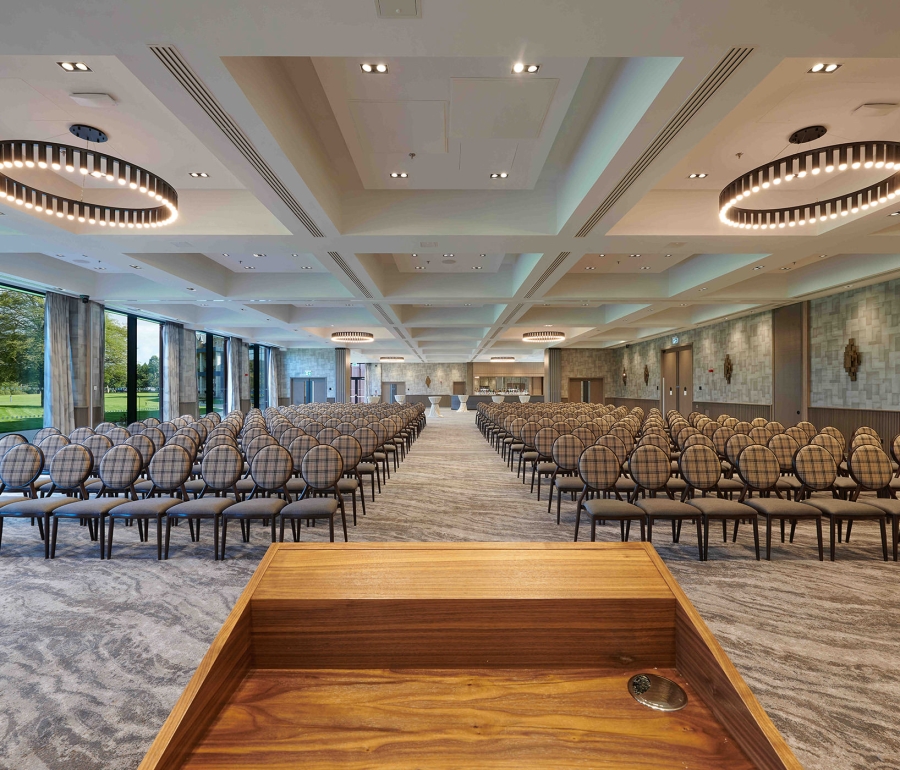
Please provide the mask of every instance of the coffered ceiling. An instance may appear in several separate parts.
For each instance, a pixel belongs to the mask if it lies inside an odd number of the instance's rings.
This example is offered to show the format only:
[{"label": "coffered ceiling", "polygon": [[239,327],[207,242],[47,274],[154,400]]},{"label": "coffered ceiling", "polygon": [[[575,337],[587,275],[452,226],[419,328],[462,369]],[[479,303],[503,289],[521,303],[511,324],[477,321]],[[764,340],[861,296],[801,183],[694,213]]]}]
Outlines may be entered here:
[{"label": "coffered ceiling", "polygon": [[[329,347],[336,328],[374,332],[376,342],[352,352],[354,362],[401,354],[411,361],[482,361],[494,354],[539,361],[543,350],[522,343],[522,332],[552,329],[567,333],[562,346],[608,347],[900,276],[900,201],[851,217],[772,232],[734,230],[718,220],[718,194],[731,180],[763,163],[799,150],[787,140],[796,129],[821,124],[828,132],[803,149],[859,140],[900,140],[900,65],[895,42],[900,6],[875,2],[864,9],[831,1],[742,4],[712,0],[635,0],[629,3],[423,0],[416,18],[379,18],[374,0],[276,0],[222,6],[209,0],[145,3],[98,0],[88,10],[55,0],[35,0],[6,17],[0,31],[0,138],[80,143],[67,132],[72,123],[95,125],[109,134],[108,151],[158,173],[178,190],[180,217],[173,226],[151,231],[113,231],[35,214],[8,201],[0,202],[0,280],[90,296],[109,306],[279,346]],[[765,205],[793,205],[848,192],[892,173],[883,168],[809,177],[766,193]],[[137,194],[64,172],[14,169],[9,175],[85,200],[110,202]],[[72,95],[109,94],[104,107],[84,107]],[[65,72],[59,61],[84,61],[92,72]],[[833,73],[809,72],[818,61],[841,64]],[[534,74],[513,72],[516,61],[541,65]],[[387,73],[364,73],[361,64],[385,64]]]}]

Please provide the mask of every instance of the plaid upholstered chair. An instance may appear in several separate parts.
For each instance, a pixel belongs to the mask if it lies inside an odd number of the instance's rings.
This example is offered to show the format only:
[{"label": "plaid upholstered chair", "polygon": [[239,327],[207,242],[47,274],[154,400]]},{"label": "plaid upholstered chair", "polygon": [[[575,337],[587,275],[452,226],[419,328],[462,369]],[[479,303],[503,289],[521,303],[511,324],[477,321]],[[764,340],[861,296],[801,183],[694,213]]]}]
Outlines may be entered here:
[{"label": "plaid upholstered chair", "polygon": [[[244,542],[250,542],[250,523],[254,520],[270,521],[272,539],[274,543],[276,520],[282,508],[290,502],[290,494],[287,490],[286,486],[293,472],[293,464],[291,454],[287,449],[276,444],[263,447],[254,457],[250,463],[250,474],[254,485],[249,497],[222,511],[222,532],[220,557],[223,561],[225,557],[227,526],[229,520],[240,520],[242,524],[242,533]],[[273,493],[281,497],[272,497]]]},{"label": "plaid upholstered chair", "polygon": [[174,423],[170,421],[160,423],[156,428],[162,432],[165,438],[166,442],[177,432],[178,428]]},{"label": "plaid upholstered chair", "polygon": [[313,447],[318,445],[317,439],[311,436],[305,434],[295,438],[288,449],[291,454],[293,470],[292,478],[289,479],[286,486],[288,492],[293,496],[299,496],[305,490],[306,484],[300,475],[300,471],[302,460],[306,453]]},{"label": "plaid upholstered chair", "polygon": [[[36,445],[39,446],[44,456],[44,473],[46,474],[52,461],[56,454],[61,448],[70,444],[69,439],[60,433],[45,436],[44,440],[32,442]],[[51,483],[48,475],[42,475],[35,481],[35,485],[43,495],[46,491],[47,485]]]},{"label": "plaid upholstered chair", "polygon": [[[578,499],[574,541],[577,542],[582,509],[591,520],[591,542],[596,540],[596,526],[598,521],[619,521],[622,541],[628,541],[631,521],[638,521],[640,526],[641,540],[645,540],[645,521],[644,512],[636,506],[622,500],[615,483],[621,473],[621,465],[617,456],[607,447],[600,445],[592,445],[584,450],[578,460],[578,471],[584,487]],[[590,493],[591,499],[585,499]],[[603,495],[603,499],[596,496]]]},{"label": "plaid upholstered chair", "polygon": [[732,427],[737,434],[742,434],[749,435],[750,431],[752,430],[753,426],[750,422],[744,421],[740,421]]},{"label": "plaid upholstered chair", "polygon": [[551,452],[552,457],[556,467],[550,478],[550,489],[548,501],[548,514],[551,509],[554,488],[557,492],[557,524],[560,525],[561,515],[561,501],[563,493],[569,492],[574,499],[576,494],[580,493],[584,487],[584,483],[578,474],[578,460],[585,447],[582,441],[572,434],[561,435],[554,443]]},{"label": "plaid upholstered chair", "polygon": [[28,443],[27,439],[23,436],[19,434],[8,434],[0,438],[0,456],[4,455],[8,450],[15,446]]},{"label": "plaid upholstered chair", "polygon": [[164,558],[169,559],[170,538],[172,523],[187,519],[189,523],[191,542],[199,541],[201,520],[213,520],[214,559],[219,560],[219,536],[221,516],[224,510],[236,502],[226,496],[230,491],[237,497],[236,483],[240,478],[243,468],[243,460],[236,447],[226,444],[221,444],[206,451],[201,462],[201,470],[204,486],[198,498],[177,503],[166,511],[166,528],[164,552]]},{"label": "plaid upholstered chair", "polygon": [[155,427],[160,424],[160,420],[154,417],[148,417],[143,420],[144,424],[148,427]]},{"label": "plaid upholstered chair", "polygon": [[113,422],[105,421],[98,424],[94,429],[96,433],[100,434],[104,434],[113,428],[118,426]]},{"label": "plaid upholstered chair", "polygon": [[45,540],[45,558],[49,558],[49,535],[44,524],[49,524],[49,513],[60,504],[58,499],[43,498],[37,499],[36,482],[44,465],[44,457],[40,448],[27,443],[13,445],[0,458],[0,492],[21,492],[25,498],[7,500],[0,502],[0,540],[2,543],[2,528],[5,518],[26,518],[37,519],[40,537]]},{"label": "plaid upholstered chair", "polygon": [[388,460],[388,455],[383,448],[387,437],[387,433],[384,427],[379,420],[373,420],[368,427],[376,433],[377,439],[377,444],[376,449],[372,456],[375,463],[380,465],[382,476],[385,482],[390,478],[390,466]]},{"label": "plaid upholstered chair", "polygon": [[107,430],[103,433],[111,442],[114,446],[124,444],[131,434],[124,428],[115,426]]},{"label": "plaid upholstered chair", "polygon": [[537,488],[538,500],[540,500],[541,478],[550,478],[556,469],[556,464],[552,460],[552,449],[555,442],[561,435],[555,428],[547,427],[539,430],[535,436],[535,449],[539,456],[532,464],[532,471],[531,492],[534,492],[535,477],[537,481]]},{"label": "plaid upholstered chair", "polygon": [[351,494],[354,527],[357,523],[356,495],[358,490],[360,493],[363,515],[366,515],[365,504],[365,496],[362,487],[362,480],[356,470],[362,456],[361,444],[353,436],[339,435],[333,439],[330,443],[341,455],[343,466],[343,476],[338,482],[337,486],[342,495]]},{"label": "plaid upholstered chair", "polygon": [[71,443],[83,443],[86,438],[95,434],[94,430],[88,427],[80,427],[75,429],[69,433],[68,437]]},{"label": "plaid upholstered chair", "polygon": [[338,436],[341,435],[335,427],[326,426],[315,435],[320,444],[330,444],[331,441]]},{"label": "plaid upholstered chair", "polygon": [[[820,562],[824,557],[821,523],[821,514],[817,509],[783,498],[776,485],[781,473],[780,465],[774,453],[768,447],[752,444],[742,451],[737,460],[738,474],[745,484],[745,489],[739,501],[751,507],[766,519],[766,559],[771,561],[771,540],[772,520],[777,519],[795,521],[812,520],[816,523]],[[756,493],[758,497],[750,498],[750,493]]]},{"label": "plaid upholstered chair", "polygon": [[[93,465],[93,459],[89,451],[84,446],[77,444],[69,444],[58,451],[50,464],[51,489],[48,496],[58,492],[69,496],[56,498],[60,505],[54,507],[50,514],[52,521],[49,556],[54,559],[58,536],[59,519],[69,519],[74,518],[60,512],[72,502],[72,498],[87,500],[88,494],[84,483],[90,475]],[[104,554],[104,533],[99,531],[102,517],[98,516],[78,518],[86,518],[91,540],[100,541],[101,559]]]},{"label": "plaid upholstered chair", "polygon": [[370,476],[372,488],[372,501],[375,501],[375,485],[377,479],[379,494],[381,490],[380,474],[378,465],[374,460],[374,453],[377,446],[377,437],[374,431],[364,425],[355,429],[352,435],[360,444],[362,457],[357,466],[357,472],[360,477]]},{"label": "plaid upholstered chair", "polygon": [[801,428],[795,425],[787,428],[786,427],[785,434],[791,436],[801,447],[808,444],[810,438],[806,432]]},{"label": "plaid upholstered chair", "polygon": [[[895,492],[891,487],[893,471],[890,459],[881,448],[873,445],[861,445],[851,456],[848,465],[851,476],[859,485],[851,499],[858,500],[860,492],[875,492],[877,496],[866,496],[863,500],[866,504],[882,511],[890,523],[893,555],[894,562],[898,561],[898,541],[900,533],[900,500],[895,499]],[[849,543],[853,520],[849,520],[847,528],[846,539]]]},{"label": "plaid upholstered chair", "polygon": [[[837,475],[837,467],[833,457],[828,450],[818,444],[811,444],[800,449],[794,457],[795,474],[803,485],[799,495],[830,491],[834,495],[830,498],[810,497],[802,501],[804,505],[814,508],[829,519],[830,527],[830,560],[835,561],[837,523],[845,520],[849,522],[860,520],[877,521],[880,525],[884,561],[888,560],[886,528],[886,515],[883,510],[860,502],[855,502],[837,497],[838,492],[834,489],[834,482]],[[856,464],[860,473],[865,463],[864,459]],[[792,521],[792,537],[794,527]]]},{"label": "plaid upholstered chair", "polygon": [[[148,539],[150,521],[156,521],[158,560],[162,560],[162,524],[168,510],[188,498],[184,486],[191,473],[192,461],[187,451],[178,445],[170,444],[155,453],[149,465],[149,474],[152,485],[145,499],[128,502],[109,511],[109,524],[107,548],[107,558],[111,558],[114,527],[116,519],[137,522],[140,540],[145,543]],[[127,466],[123,458],[121,465],[121,473],[125,474]]]},{"label": "plaid upholstered chair", "polygon": [[722,521],[723,541],[727,543],[727,521],[734,521],[736,539],[738,521],[750,519],[753,527],[756,561],[760,559],[758,527],[758,516],[756,512],[743,504],[718,497],[718,485],[721,479],[721,466],[715,451],[707,446],[697,444],[685,448],[679,460],[682,477],[687,485],[681,499],[702,513],[703,535],[703,561],[708,559],[710,521]]},{"label": "plaid upholstered chair", "polygon": [[37,431],[32,439],[32,443],[38,445],[46,438],[51,435],[56,435],[61,433],[56,427],[44,427]]},{"label": "plaid upholstered chair", "polygon": [[155,446],[151,439],[141,434],[131,436],[126,440],[125,445],[133,446],[140,452],[143,462],[143,469],[146,471],[152,458],[155,453]]},{"label": "plaid upholstered chair", "polygon": [[301,429],[293,426],[289,426],[283,430],[277,438],[279,444],[285,448],[289,448],[292,442],[299,437],[305,435],[305,432]]},{"label": "plaid upholstered chair", "polygon": [[[645,445],[634,448],[629,461],[630,473],[634,482],[631,498],[631,502],[641,508],[646,516],[648,541],[652,541],[653,522],[660,520],[670,521],[672,525],[673,541],[679,543],[681,523],[686,520],[696,521],[699,559],[703,560],[703,547],[700,512],[687,504],[673,500],[667,485],[671,472],[670,460],[667,454],[653,445]],[[659,492],[664,492],[664,497],[657,497]],[[648,497],[638,497],[644,493]]]},{"label": "plaid upholstered chair", "polygon": [[328,519],[330,540],[334,543],[334,517],[339,509],[341,515],[344,540],[348,541],[347,526],[343,498],[338,487],[344,468],[340,452],[335,447],[328,445],[319,445],[309,450],[303,458],[300,470],[306,486],[301,499],[282,508],[280,512],[280,541],[284,543],[284,530],[286,522],[290,520],[295,543],[298,539],[298,532],[303,520],[311,521]]},{"label": "plaid upholstered chair", "polygon": [[147,426],[142,422],[133,422],[126,427],[126,429],[132,436],[140,434]]},{"label": "plaid upholstered chair", "polygon": [[845,475],[840,475],[840,471],[842,464],[846,472],[847,465],[844,462],[843,448],[840,442],[834,436],[827,434],[819,434],[811,438],[809,445],[814,445],[821,446],[827,450],[834,460],[838,474],[833,483],[833,488],[837,495],[848,500],[856,488],[856,482]]}]

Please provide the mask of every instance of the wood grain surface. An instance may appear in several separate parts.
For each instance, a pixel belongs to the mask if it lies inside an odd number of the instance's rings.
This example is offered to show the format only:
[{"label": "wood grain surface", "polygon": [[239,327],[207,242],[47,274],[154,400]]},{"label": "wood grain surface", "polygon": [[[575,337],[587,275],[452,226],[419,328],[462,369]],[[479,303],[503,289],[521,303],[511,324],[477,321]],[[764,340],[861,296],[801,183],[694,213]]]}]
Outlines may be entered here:
[{"label": "wood grain surface", "polygon": [[302,670],[298,671],[254,670],[249,674],[184,767],[190,770],[284,770],[302,767],[307,770],[381,768],[443,770],[447,768],[522,769],[578,768],[663,770],[669,768],[704,770],[746,770],[753,766],[683,679],[673,670],[658,671],[686,686],[691,700],[684,710],[666,715],[640,706],[627,692],[626,683],[632,672],[587,670],[550,671],[488,670],[476,671]]},{"label": "wood grain surface", "polygon": [[678,604],[676,614],[676,665],[679,671],[707,703],[716,717],[732,735],[760,770],[802,770],[802,766],[750,689],[655,550],[649,549],[649,554],[676,597]]}]

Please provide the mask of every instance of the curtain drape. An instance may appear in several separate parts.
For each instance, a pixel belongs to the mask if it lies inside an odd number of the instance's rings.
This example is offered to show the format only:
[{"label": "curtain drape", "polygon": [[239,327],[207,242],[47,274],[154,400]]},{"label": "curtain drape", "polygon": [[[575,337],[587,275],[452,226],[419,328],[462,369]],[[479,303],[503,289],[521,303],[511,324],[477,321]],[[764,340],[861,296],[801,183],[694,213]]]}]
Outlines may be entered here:
[{"label": "curtain drape", "polygon": [[180,416],[181,400],[181,351],[184,334],[184,328],[182,324],[167,322],[163,326],[163,361],[162,408],[162,421],[170,421]]},{"label": "curtain drape", "polygon": [[227,412],[240,410],[242,369],[241,366],[243,344],[241,338],[231,337],[227,340],[228,350],[228,369],[229,379],[227,391]]},{"label": "curtain drape", "polygon": [[45,297],[45,344],[44,367],[44,426],[56,428],[66,435],[75,429],[74,412],[72,354],[70,339],[70,314],[72,303],[79,300],[49,291]]},{"label": "curtain drape", "polygon": [[267,378],[268,400],[268,406],[278,407],[278,375],[277,377],[278,364],[276,359],[278,355],[278,351],[274,349],[270,349],[270,353],[268,357]]},{"label": "curtain drape", "polygon": [[186,414],[190,413],[196,417],[200,416],[198,399],[197,364],[197,336],[195,330],[182,329],[182,338],[180,368],[180,400],[179,409]]}]

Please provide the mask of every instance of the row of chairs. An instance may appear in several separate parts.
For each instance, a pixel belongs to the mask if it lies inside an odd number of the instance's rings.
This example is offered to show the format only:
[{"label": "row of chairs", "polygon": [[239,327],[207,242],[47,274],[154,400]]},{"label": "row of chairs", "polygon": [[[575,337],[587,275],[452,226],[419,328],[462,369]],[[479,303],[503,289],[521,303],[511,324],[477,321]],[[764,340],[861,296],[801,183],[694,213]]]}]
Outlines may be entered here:
[{"label": "row of chairs", "polygon": [[[758,558],[757,518],[761,514],[766,520],[767,558],[771,557],[771,520],[781,520],[783,542],[785,521],[791,521],[791,542],[799,520],[816,520],[821,557],[821,516],[826,516],[831,522],[831,559],[846,520],[848,540],[854,520],[874,520],[881,526],[883,554],[887,559],[886,522],[891,522],[894,559],[897,555],[900,502],[893,498],[898,485],[896,456],[900,450],[900,436],[891,442],[892,464],[876,432],[866,427],[855,432],[846,451],[841,433],[832,427],[818,432],[808,421],[788,428],[761,418],[744,426],[725,415],[714,421],[693,412],[687,419],[673,410],[665,418],[655,409],[645,418],[642,410],[611,407],[579,409],[545,407],[533,410],[487,409],[479,422],[486,437],[510,463],[519,454],[518,472],[525,483],[525,463],[532,463],[532,491],[537,477],[539,496],[541,478],[550,478],[549,512],[556,491],[558,524],[562,495],[577,496],[576,539],[583,510],[592,520],[592,539],[597,521],[619,521],[625,539],[632,521],[640,521],[642,536],[652,537],[653,521],[669,519],[677,543],[683,521],[696,523],[700,559],[707,557],[709,521],[722,520],[724,538],[728,520],[734,521],[734,540],[740,520],[753,523]],[[861,492],[875,493],[859,501]]]},{"label": "row of chairs", "polygon": [[[215,556],[224,555],[228,519],[240,520],[245,541],[249,539],[251,521],[260,517],[274,528],[276,517],[291,524],[295,540],[298,535],[294,513],[302,509],[308,523],[327,517],[333,541],[334,515],[340,510],[345,541],[347,533],[343,494],[351,493],[355,525],[357,489],[365,513],[362,474],[370,472],[381,488],[378,460],[389,474],[388,453],[402,454],[424,425],[424,409],[413,408],[377,411],[383,418],[354,414],[356,424],[347,423],[339,430],[300,413],[286,428],[281,411],[230,413],[223,421],[210,414],[203,439],[177,432],[158,445],[146,436],[156,425],[130,426],[128,439],[114,445],[106,438],[110,430],[61,441],[50,431],[34,444],[13,440],[0,457],[0,492],[23,493],[22,498],[0,499],[0,543],[4,519],[11,517],[35,519],[45,544],[45,557],[54,558],[60,520],[77,520],[88,527],[91,538],[100,541],[100,558],[111,558],[115,521],[136,522],[140,539],[147,541],[149,521],[157,522],[158,557],[163,557],[162,524],[166,523],[165,548],[167,558],[172,524],[187,518],[192,540],[198,539],[201,520],[213,520]],[[282,515],[280,507],[295,506]],[[279,439],[267,430],[275,427]]]}]

